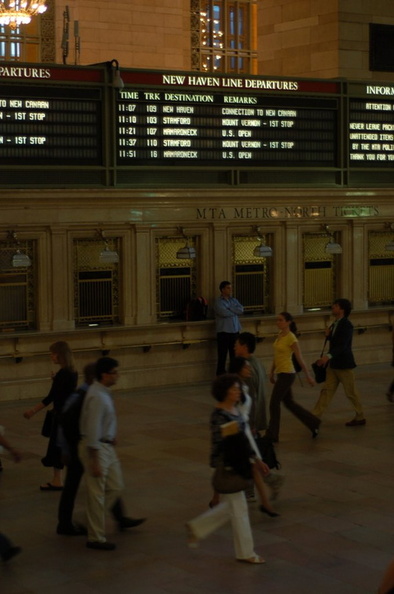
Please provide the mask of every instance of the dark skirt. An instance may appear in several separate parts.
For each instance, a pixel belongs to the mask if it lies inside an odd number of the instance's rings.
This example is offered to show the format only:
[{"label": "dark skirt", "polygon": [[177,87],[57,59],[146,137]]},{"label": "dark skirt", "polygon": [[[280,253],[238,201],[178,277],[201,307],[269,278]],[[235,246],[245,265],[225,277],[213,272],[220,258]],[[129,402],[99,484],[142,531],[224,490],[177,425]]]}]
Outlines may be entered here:
[{"label": "dark skirt", "polygon": [[42,464],[46,467],[53,467],[59,469],[63,469],[64,465],[63,466],[62,452],[61,448],[57,444],[57,438],[59,421],[58,420],[58,415],[55,413],[53,417],[52,425],[46,454],[41,460]]}]

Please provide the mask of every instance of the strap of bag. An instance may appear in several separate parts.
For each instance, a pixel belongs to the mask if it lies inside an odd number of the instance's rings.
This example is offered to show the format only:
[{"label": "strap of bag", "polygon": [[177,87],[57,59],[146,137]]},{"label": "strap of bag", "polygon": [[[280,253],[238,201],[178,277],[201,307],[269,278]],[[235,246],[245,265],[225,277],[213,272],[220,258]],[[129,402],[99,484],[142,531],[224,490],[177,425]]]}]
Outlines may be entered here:
[{"label": "strap of bag", "polygon": [[323,356],[324,351],[328,338],[329,337],[326,337],[324,342],[320,357],[321,359]]}]

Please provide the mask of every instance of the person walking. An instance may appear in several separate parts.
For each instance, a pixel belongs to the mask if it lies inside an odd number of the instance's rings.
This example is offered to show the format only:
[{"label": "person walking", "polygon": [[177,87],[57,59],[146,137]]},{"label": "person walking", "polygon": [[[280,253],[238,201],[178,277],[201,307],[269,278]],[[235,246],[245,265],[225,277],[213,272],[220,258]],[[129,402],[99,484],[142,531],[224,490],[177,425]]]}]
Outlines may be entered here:
[{"label": "person walking", "polygon": [[57,341],[50,346],[50,356],[53,363],[60,366],[60,370],[53,376],[51,389],[46,397],[32,408],[24,412],[23,416],[27,419],[31,419],[34,415],[53,403],[53,413],[51,422],[48,446],[46,455],[41,461],[44,466],[53,468],[53,479],[40,487],[41,491],[60,491],[63,489],[62,474],[63,464],[62,451],[58,444],[58,432],[59,418],[66,401],[76,389],[78,375],[76,371],[72,352],[67,342],[63,341]]},{"label": "person walking", "polygon": [[80,458],[85,469],[85,478],[87,490],[87,513],[88,533],[87,548],[109,551],[116,549],[116,543],[107,542],[105,532],[105,510],[111,510],[123,491],[123,480],[121,466],[115,450],[117,431],[117,419],[113,400],[110,389],[118,382],[118,361],[110,357],[103,357],[97,360],[95,373],[96,379],[88,389],[82,408],[80,421],[81,439],[79,446]]},{"label": "person walking", "polygon": [[[255,440],[249,423],[250,413],[252,409],[252,399],[249,392],[248,381],[251,377],[253,369],[248,359],[244,357],[235,357],[230,366],[230,373],[235,373],[240,378],[241,386],[241,398],[238,406],[246,422],[245,433],[248,438],[250,444],[258,459],[262,459],[262,457]],[[283,477],[270,471],[262,474],[258,471],[256,466],[253,466],[253,479],[260,498],[260,511],[273,518],[279,515],[272,507],[266,494],[264,483],[268,485],[272,492],[271,499],[276,499],[283,482]],[[254,488],[246,490],[245,495],[248,502],[254,500]]]},{"label": "person walking", "polygon": [[293,352],[310,385],[314,387],[315,383],[308,370],[303,359],[296,334],[297,328],[292,315],[288,312],[281,312],[277,317],[277,325],[279,329],[279,333],[274,343],[274,357],[270,374],[270,380],[274,387],[272,393],[269,407],[270,413],[270,418],[266,434],[268,438],[275,442],[279,441],[279,436],[281,409],[280,410],[282,400],[286,408],[292,413],[304,424],[311,430],[313,439],[317,437],[319,431],[320,419],[297,403],[293,400],[292,388],[296,375],[292,359]]},{"label": "person walking", "polygon": [[256,339],[255,335],[249,332],[241,332],[238,336],[236,340],[234,349],[236,357],[245,357],[249,362],[251,369],[250,379],[245,380],[249,388],[249,393],[252,399],[252,406],[250,414],[250,424],[252,431],[256,434],[267,429],[266,397],[266,391],[267,377],[265,369],[260,361],[254,354],[256,347]]},{"label": "person walking", "polygon": [[[0,556],[4,562],[8,561],[21,552],[21,547],[13,545],[10,539],[4,534],[0,532]],[[0,445],[11,454],[15,462],[20,462],[21,458],[20,452],[12,446],[9,442],[4,436],[2,432],[0,432]]]},{"label": "person walking", "polygon": [[366,424],[366,421],[358,392],[355,386],[355,380],[353,370],[356,366],[352,350],[353,325],[348,318],[351,312],[351,302],[347,299],[341,298],[334,301],[331,308],[335,321],[326,331],[326,335],[329,345],[329,350],[317,362],[317,364],[327,366],[325,387],[321,390],[319,398],[314,407],[313,414],[320,418],[330,403],[339,385],[342,384],[346,395],[352,404],[355,411],[355,417],[344,424],[348,427],[361,426]]},{"label": "person walking", "polygon": [[[210,423],[211,435],[211,451],[210,464],[212,468],[216,468],[220,463],[221,458],[228,465],[235,466],[226,449],[226,433],[225,428],[229,424],[237,428],[237,435],[242,439],[238,442],[237,455],[237,467],[242,466],[243,472],[247,473],[247,478],[251,479],[253,474],[252,468],[253,464],[264,474],[270,472],[268,468],[254,453],[245,434],[246,422],[238,407],[241,395],[240,381],[237,375],[225,374],[216,378],[212,385],[212,394],[217,402],[216,406],[211,415]],[[189,546],[196,546],[199,540],[205,538],[230,520],[232,527],[236,560],[253,564],[261,564],[265,562],[254,550],[254,545],[244,490],[233,493],[222,495],[222,502],[190,521],[186,525],[189,537]],[[234,447],[232,453],[234,457]],[[240,470],[237,474],[241,474]]]},{"label": "person walking", "polygon": [[[75,536],[87,534],[86,528],[73,522],[73,514],[74,506],[81,479],[84,473],[84,468],[80,460],[78,450],[80,439],[80,419],[82,407],[89,387],[94,381],[96,370],[96,362],[87,364],[84,368],[84,382],[66,402],[60,418],[60,427],[61,443],[67,470],[63,490],[60,498],[58,510],[58,523],[56,531],[58,535]],[[145,518],[138,519],[127,517],[123,501],[118,497],[111,510],[112,514],[121,531],[138,526],[144,522]]]},{"label": "person walking", "polygon": [[232,295],[232,286],[230,282],[225,280],[219,284],[220,296],[215,300],[214,309],[216,322],[217,344],[217,362],[216,375],[218,376],[226,373],[226,365],[227,353],[231,361],[235,357],[234,348],[235,342],[241,329],[241,325],[238,316],[243,314],[243,306]]}]

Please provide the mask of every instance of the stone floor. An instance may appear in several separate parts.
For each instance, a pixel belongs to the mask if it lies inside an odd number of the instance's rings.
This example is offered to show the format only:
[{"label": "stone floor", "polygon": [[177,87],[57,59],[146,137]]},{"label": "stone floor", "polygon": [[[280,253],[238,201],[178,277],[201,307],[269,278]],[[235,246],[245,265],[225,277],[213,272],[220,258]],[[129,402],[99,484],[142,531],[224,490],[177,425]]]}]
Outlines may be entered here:
[{"label": "stone floor", "polygon": [[[309,432],[284,410],[282,417],[282,430],[277,452],[286,479],[277,507],[282,516],[274,519],[261,515],[256,504],[249,504],[256,550],[266,558],[266,565],[252,566],[235,563],[230,528],[226,526],[192,550],[186,546],[184,522],[206,509],[210,497],[207,422],[212,404],[208,385],[116,394],[120,428],[119,447],[126,483],[125,501],[131,516],[147,516],[148,521],[133,531],[118,533],[109,518],[107,536],[118,544],[116,552],[86,550],[84,537],[64,537],[55,534],[58,493],[39,492],[39,484],[52,478],[40,464],[46,443],[40,432],[43,414],[28,421],[21,417],[27,402],[0,402],[0,423],[6,426],[8,439],[23,452],[23,462],[15,464],[2,454],[4,469],[0,477],[1,529],[23,548],[22,554],[6,564],[0,564],[0,593],[5,594],[125,594],[261,594],[373,594],[387,565],[394,555],[393,463],[394,441],[394,405],[387,402],[385,392],[394,372],[388,363],[357,368],[357,378],[368,421],[365,427],[348,428],[343,424],[353,416],[343,392],[339,391],[324,419],[318,439],[313,441]],[[318,394],[318,388],[303,387],[297,380],[296,398],[310,409]],[[83,519],[84,488],[78,497],[77,518]]]}]

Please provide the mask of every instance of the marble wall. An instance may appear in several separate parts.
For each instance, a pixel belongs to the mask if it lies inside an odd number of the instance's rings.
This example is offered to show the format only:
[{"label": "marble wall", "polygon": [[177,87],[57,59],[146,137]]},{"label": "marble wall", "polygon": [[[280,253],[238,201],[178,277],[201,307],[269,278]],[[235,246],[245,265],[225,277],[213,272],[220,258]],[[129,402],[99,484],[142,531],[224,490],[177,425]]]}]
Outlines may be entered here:
[{"label": "marble wall", "polygon": [[[211,379],[215,369],[215,330],[212,307],[220,280],[232,278],[232,235],[253,233],[253,226],[259,224],[263,233],[273,234],[272,310],[269,315],[244,316],[243,327],[259,336],[258,354],[266,366],[270,365],[273,341],[276,334],[275,314],[286,309],[295,315],[301,333],[302,349],[309,364],[318,356],[324,337],[324,329],[330,321],[330,311],[303,312],[302,239],[304,232],[320,232],[323,223],[340,232],[343,253],[340,257],[338,291],[353,301],[352,321],[355,327],[354,349],[358,363],[389,362],[391,357],[390,326],[393,322],[393,312],[387,307],[368,307],[368,230],[382,230],[392,211],[392,191],[387,189],[370,189],[353,193],[345,189],[229,189],[207,189],[169,190],[153,193],[137,189],[76,190],[2,190],[0,236],[4,239],[8,230],[7,221],[17,221],[16,230],[20,239],[28,238],[37,240],[37,329],[29,332],[3,332],[0,344],[0,399],[40,398],[46,394],[52,366],[48,354],[49,345],[56,340],[68,340],[75,352],[79,371],[87,363],[107,352],[119,359],[122,370],[120,388],[197,383]],[[122,237],[122,322],[118,327],[75,328],[73,316],[73,274],[72,243],[74,238],[94,236],[99,225],[109,236]],[[184,227],[189,234],[199,236],[200,291],[210,303],[209,319],[201,322],[159,322],[156,314],[155,241],[157,237],[174,234],[178,225]]]},{"label": "marble wall", "polygon": [[[190,2],[186,0],[118,0],[68,0],[70,19],[70,50],[69,63],[74,64],[73,38],[74,21],[78,21],[81,43],[80,64],[85,65],[117,59],[121,66],[131,68],[189,70],[191,66],[190,33]],[[56,61],[62,64],[62,53],[61,46],[64,4],[56,3],[56,36],[58,40],[56,44]]]},{"label": "marble wall", "polygon": [[389,24],[394,26],[394,3],[370,0],[332,0],[328,2],[324,0],[261,0],[258,4],[259,8],[258,19],[258,70],[261,75],[274,74],[278,75],[329,78],[342,77],[367,80],[394,80],[394,73],[370,72],[369,67],[369,23]]}]

